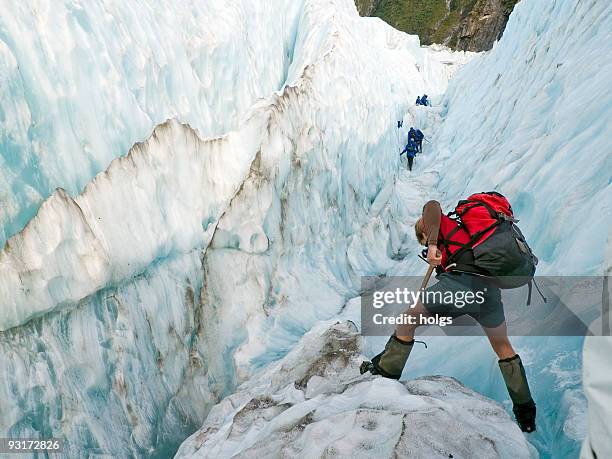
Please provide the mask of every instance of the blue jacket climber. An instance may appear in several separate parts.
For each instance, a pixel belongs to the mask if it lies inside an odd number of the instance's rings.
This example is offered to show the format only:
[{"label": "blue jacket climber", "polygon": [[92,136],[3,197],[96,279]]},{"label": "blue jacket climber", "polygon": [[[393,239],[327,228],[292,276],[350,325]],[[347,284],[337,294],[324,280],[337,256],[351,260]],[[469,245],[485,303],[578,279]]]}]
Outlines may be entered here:
[{"label": "blue jacket climber", "polygon": [[407,153],[407,157],[412,157],[416,156],[417,150],[417,143],[413,140],[409,140],[403,151],[400,153],[400,157],[403,153]]},{"label": "blue jacket climber", "polygon": [[408,133],[408,141],[417,139],[416,138],[416,132],[414,128],[415,127],[411,127]]},{"label": "blue jacket climber", "polygon": [[421,105],[421,100],[420,96],[417,96],[416,103],[416,105]]},{"label": "blue jacket climber", "polygon": [[416,142],[412,139],[408,141],[408,142],[404,149],[400,154],[400,156],[404,153],[408,154],[407,155],[408,168],[411,172],[412,168],[414,159],[418,151],[418,147]]},{"label": "blue jacket climber", "polygon": [[422,150],[422,144],[424,137],[424,136],[423,132],[419,129],[418,128],[415,132],[415,136],[414,136],[416,143],[418,147],[418,151],[421,152]]}]

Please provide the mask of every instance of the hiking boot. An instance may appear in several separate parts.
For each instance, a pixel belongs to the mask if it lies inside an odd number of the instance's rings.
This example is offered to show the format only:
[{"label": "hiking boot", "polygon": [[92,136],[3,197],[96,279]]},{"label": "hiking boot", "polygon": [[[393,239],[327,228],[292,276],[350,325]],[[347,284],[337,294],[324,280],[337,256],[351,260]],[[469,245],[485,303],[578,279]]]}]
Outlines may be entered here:
[{"label": "hiking boot", "polygon": [[530,433],[536,431],[536,406],[532,399],[529,403],[514,405],[513,410],[516,420],[519,426],[523,432]]},{"label": "hiking boot", "polygon": [[499,366],[511,399],[514,405],[513,409],[517,422],[523,432],[532,432],[536,430],[536,426],[535,422],[536,416],[536,406],[532,398],[526,377],[525,370],[519,355],[518,354],[513,357],[506,359],[499,360]]},{"label": "hiking boot", "polygon": [[362,374],[368,371],[375,375],[380,375],[387,378],[399,380],[406,362],[414,344],[414,340],[407,342],[401,340],[394,335],[392,335],[386,345],[384,351],[374,357],[371,362],[363,362],[360,368]]}]

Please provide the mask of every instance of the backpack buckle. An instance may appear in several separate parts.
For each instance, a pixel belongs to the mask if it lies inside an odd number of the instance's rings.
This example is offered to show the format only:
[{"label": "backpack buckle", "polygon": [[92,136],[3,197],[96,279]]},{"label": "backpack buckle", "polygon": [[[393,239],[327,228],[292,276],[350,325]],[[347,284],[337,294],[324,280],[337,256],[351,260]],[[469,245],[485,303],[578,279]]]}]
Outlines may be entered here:
[{"label": "backpack buckle", "polygon": [[519,220],[514,218],[514,217],[507,215],[502,212],[498,212],[497,214],[500,219],[514,223],[518,223],[519,221]]}]

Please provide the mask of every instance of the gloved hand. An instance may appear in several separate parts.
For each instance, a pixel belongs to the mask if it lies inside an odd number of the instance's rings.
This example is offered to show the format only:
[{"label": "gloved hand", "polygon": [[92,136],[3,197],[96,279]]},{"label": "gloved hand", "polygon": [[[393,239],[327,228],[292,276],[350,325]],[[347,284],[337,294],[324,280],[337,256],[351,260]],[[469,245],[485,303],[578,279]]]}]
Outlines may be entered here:
[{"label": "gloved hand", "polygon": [[404,367],[414,344],[414,340],[407,342],[401,340],[394,335],[391,336],[386,345],[384,351],[374,357],[371,362],[363,361],[360,367],[360,373],[363,374],[369,371],[370,373],[392,379],[400,379]]}]

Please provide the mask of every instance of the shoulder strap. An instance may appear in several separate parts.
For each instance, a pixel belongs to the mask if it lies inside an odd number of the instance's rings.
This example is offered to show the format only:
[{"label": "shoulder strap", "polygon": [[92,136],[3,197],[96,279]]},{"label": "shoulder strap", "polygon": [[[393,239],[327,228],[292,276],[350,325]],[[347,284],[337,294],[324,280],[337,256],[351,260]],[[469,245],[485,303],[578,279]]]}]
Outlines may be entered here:
[{"label": "shoulder strap", "polygon": [[502,220],[496,219],[492,224],[485,228],[479,231],[473,235],[471,235],[470,239],[467,243],[463,244],[457,244],[463,246],[453,254],[450,255],[448,261],[449,264],[455,260],[467,250],[472,248],[473,244],[477,242],[483,235],[500,224]]},{"label": "shoulder strap", "polygon": [[456,212],[454,213],[460,217],[466,214],[470,210],[476,207],[484,207],[488,212],[492,219],[498,220],[499,222],[504,221],[510,221],[516,223],[519,221],[512,217],[507,215],[502,212],[497,212],[488,204],[482,201],[470,201],[464,200],[458,202],[457,207],[459,207],[462,205],[473,203],[472,205],[464,209],[460,212]]}]

